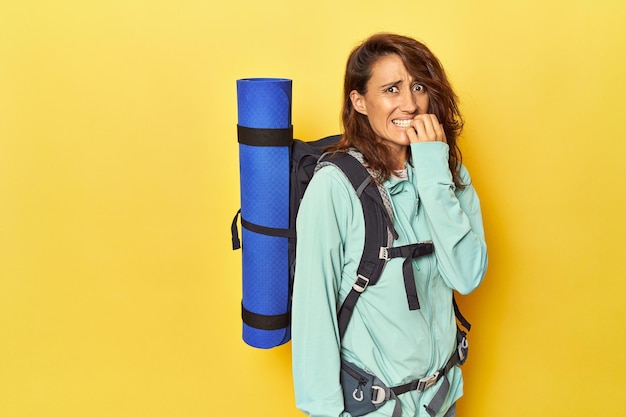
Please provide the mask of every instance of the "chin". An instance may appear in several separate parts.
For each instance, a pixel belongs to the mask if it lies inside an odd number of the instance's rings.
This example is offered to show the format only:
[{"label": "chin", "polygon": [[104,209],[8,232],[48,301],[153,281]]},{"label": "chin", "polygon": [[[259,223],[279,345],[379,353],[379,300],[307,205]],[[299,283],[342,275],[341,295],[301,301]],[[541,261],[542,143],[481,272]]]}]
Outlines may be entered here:
[{"label": "chin", "polygon": [[410,141],[409,137],[405,134],[404,134],[400,136],[396,138],[396,139],[394,142],[400,145],[410,146]]}]

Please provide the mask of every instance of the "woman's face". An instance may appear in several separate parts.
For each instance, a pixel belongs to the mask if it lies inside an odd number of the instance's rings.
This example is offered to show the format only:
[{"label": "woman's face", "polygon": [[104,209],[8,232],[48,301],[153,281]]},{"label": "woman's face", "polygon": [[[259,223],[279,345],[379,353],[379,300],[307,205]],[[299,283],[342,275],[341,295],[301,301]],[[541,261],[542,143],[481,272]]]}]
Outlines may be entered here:
[{"label": "woman's face", "polygon": [[363,96],[354,89],[350,94],[351,101],[356,111],[367,116],[370,124],[375,133],[401,155],[405,155],[402,164],[406,159],[407,150],[410,142],[405,129],[417,115],[427,113],[429,102],[429,98],[424,86],[422,85],[410,75],[400,57],[394,54],[382,57],[372,65],[371,77],[367,83],[367,91]]}]

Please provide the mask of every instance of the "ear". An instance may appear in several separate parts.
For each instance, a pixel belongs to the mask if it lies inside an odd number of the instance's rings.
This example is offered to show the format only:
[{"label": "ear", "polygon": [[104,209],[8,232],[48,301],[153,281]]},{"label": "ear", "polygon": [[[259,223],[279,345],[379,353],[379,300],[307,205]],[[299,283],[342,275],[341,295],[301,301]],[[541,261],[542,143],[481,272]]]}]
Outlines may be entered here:
[{"label": "ear", "polygon": [[354,90],[352,90],[349,96],[351,100],[353,106],[356,111],[364,115],[367,115],[366,107],[364,98],[358,91]]}]

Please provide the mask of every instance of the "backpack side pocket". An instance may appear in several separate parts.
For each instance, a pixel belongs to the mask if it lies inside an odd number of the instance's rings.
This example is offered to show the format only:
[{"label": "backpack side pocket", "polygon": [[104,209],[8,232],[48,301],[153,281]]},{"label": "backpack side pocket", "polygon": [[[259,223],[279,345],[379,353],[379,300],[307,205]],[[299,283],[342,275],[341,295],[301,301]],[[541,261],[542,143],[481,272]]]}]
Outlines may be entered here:
[{"label": "backpack side pocket", "polygon": [[362,416],[371,412],[382,406],[390,397],[390,390],[374,375],[342,359],[341,364],[341,372],[340,376],[344,400],[344,410],[349,413],[354,417]]}]

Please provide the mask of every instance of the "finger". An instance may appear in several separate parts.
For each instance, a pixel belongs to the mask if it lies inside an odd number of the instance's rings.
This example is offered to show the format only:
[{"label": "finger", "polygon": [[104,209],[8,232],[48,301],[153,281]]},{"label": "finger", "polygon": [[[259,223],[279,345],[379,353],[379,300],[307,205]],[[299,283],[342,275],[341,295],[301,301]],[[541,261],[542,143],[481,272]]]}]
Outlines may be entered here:
[{"label": "finger", "polygon": [[439,122],[437,116],[433,114],[431,118],[431,119],[433,123],[435,133],[437,138],[436,140],[442,142],[447,143],[447,139],[445,134],[445,130],[443,124]]},{"label": "finger", "polygon": [[440,133],[438,131],[439,123],[437,117],[433,114],[426,114],[424,120],[425,131],[429,141],[438,141],[440,137]]},{"label": "finger", "polygon": [[413,125],[410,125],[405,128],[405,129],[410,142],[411,143],[418,142],[419,140],[418,134],[416,130]]},{"label": "finger", "polygon": [[[418,140],[422,142],[429,141],[437,141],[437,136],[433,122],[432,118],[434,115],[425,114],[421,114],[416,116],[411,125],[415,130],[419,139]],[[435,118],[436,121],[436,115]],[[438,121],[437,124],[438,127]]]},{"label": "finger", "polygon": [[442,133],[442,142],[443,142],[447,144],[447,138],[445,132],[445,130],[443,124],[441,124],[439,125]]},{"label": "finger", "polygon": [[422,115],[418,115],[412,122],[410,126],[407,129],[414,131],[416,136],[416,140],[421,142],[430,140],[428,138],[427,131]]},{"label": "finger", "polygon": [[446,137],[444,128],[442,123],[438,123],[440,122],[435,114],[431,114],[429,115],[428,115],[430,120],[429,120],[432,125],[433,132],[435,137],[433,140],[436,141],[440,141],[446,143],[447,143],[447,139]]}]

